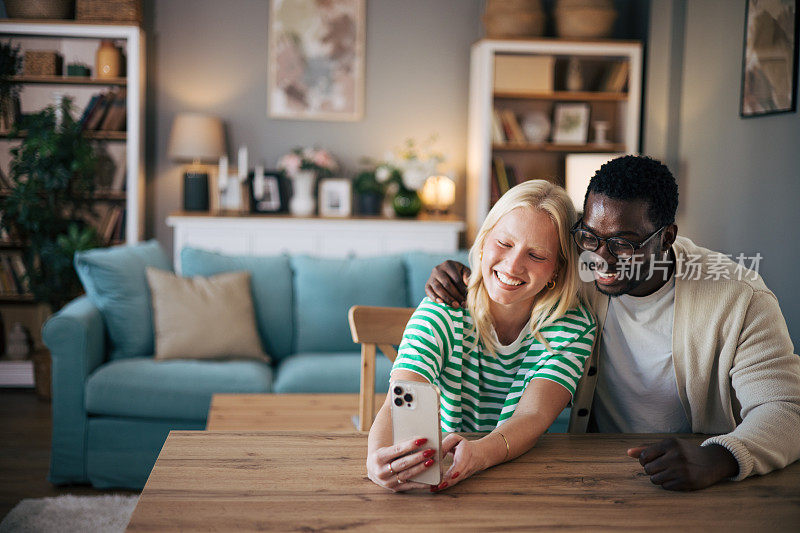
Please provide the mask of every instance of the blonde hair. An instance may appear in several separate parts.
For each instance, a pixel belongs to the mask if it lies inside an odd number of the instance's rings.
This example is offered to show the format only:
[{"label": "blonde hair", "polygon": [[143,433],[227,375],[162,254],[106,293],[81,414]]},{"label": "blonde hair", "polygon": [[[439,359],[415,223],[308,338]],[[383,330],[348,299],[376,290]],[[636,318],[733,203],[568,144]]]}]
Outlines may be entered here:
[{"label": "blonde hair", "polygon": [[576,212],[571,200],[564,189],[545,180],[530,180],[513,187],[499,199],[489,212],[481,227],[469,252],[471,274],[468,285],[467,307],[473,319],[478,337],[484,346],[494,353],[499,346],[493,334],[494,328],[489,308],[489,296],[485,286],[481,268],[482,251],[487,236],[501,218],[516,208],[525,207],[540,210],[549,216],[555,226],[559,239],[559,250],[554,288],[550,289],[546,287],[536,296],[531,312],[531,331],[539,341],[549,348],[539,330],[562,317],[579,302],[578,292],[580,285],[577,266],[578,256],[570,234],[571,229],[576,220]]}]

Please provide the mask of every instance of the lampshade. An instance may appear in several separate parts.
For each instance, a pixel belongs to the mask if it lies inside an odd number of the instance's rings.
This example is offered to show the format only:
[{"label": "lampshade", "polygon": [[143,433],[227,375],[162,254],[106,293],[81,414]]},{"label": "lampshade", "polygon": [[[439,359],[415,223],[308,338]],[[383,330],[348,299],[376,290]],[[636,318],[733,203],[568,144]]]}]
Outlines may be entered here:
[{"label": "lampshade", "polygon": [[578,212],[582,212],[586,192],[590,181],[596,172],[603,164],[625,154],[607,153],[600,154],[567,154],[565,164],[565,188],[575,207]]},{"label": "lampshade", "polygon": [[420,197],[425,205],[429,210],[443,212],[447,211],[453,204],[455,200],[455,184],[449,176],[440,175],[438,176],[432,176],[427,179],[420,193]]},{"label": "lampshade", "polygon": [[176,116],[173,122],[169,141],[168,154],[173,160],[184,161],[216,161],[225,153],[225,142],[222,122],[219,118],[197,113],[181,113]]}]

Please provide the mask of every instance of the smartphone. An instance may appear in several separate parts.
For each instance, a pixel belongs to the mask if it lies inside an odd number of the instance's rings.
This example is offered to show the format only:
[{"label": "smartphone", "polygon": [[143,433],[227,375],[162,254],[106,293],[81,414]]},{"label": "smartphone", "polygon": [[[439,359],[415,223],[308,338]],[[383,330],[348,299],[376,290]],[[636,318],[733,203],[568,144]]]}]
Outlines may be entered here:
[{"label": "smartphone", "polygon": [[440,410],[440,396],[438,388],[431,383],[400,380],[392,380],[390,384],[392,426],[394,443],[408,440],[415,437],[427,437],[427,443],[413,453],[427,449],[434,449],[435,453],[432,457],[435,461],[434,465],[408,480],[437,486],[441,482],[442,474]]}]

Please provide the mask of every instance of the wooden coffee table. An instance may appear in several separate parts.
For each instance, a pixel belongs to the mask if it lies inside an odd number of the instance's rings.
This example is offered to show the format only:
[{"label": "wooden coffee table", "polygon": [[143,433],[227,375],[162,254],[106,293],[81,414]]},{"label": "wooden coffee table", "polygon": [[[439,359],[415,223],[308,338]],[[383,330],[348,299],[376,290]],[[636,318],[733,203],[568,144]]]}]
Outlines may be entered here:
[{"label": "wooden coffee table", "polygon": [[653,441],[660,436],[545,434],[533,450],[511,462],[494,467],[436,495],[424,490],[394,495],[366,479],[365,462],[368,436],[358,433],[295,432],[172,431],[167,439],[130,520],[128,531],[228,531],[232,530],[319,531],[397,531],[577,529],[634,530],[650,529],[796,531],[800,520],[800,463],[796,463],[780,471],[739,482],[727,482],[693,493],[669,492],[651,484],[638,463],[624,454],[627,447]]},{"label": "wooden coffee table", "polygon": [[207,421],[206,430],[230,430],[234,431],[277,430],[341,432],[355,432],[356,428],[353,418],[358,413],[358,394],[213,394]]}]

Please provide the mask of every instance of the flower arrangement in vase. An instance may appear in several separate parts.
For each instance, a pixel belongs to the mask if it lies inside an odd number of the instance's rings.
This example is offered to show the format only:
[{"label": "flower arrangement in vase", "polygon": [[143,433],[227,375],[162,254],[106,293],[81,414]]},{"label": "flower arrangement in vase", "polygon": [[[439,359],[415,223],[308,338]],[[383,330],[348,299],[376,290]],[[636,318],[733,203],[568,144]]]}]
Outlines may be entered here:
[{"label": "flower arrangement in vase", "polygon": [[318,179],[329,177],[338,171],[339,166],[335,159],[326,149],[296,147],[290,152],[281,157],[278,162],[278,168],[285,173],[292,183],[292,197],[289,203],[289,209],[292,214],[298,216],[309,216],[313,214],[316,206],[315,195]]},{"label": "flower arrangement in vase", "polygon": [[422,203],[418,193],[428,178],[436,173],[438,167],[445,159],[442,153],[434,150],[433,146],[437,139],[437,135],[433,135],[420,144],[412,138],[407,139],[403,146],[387,154],[384,161],[379,164],[375,171],[375,176],[378,181],[387,185],[388,190],[392,197],[392,205],[396,215],[404,217],[412,217],[417,215],[422,207]]}]

